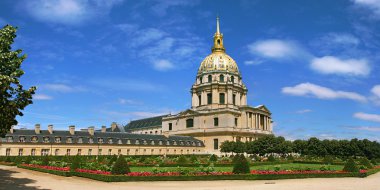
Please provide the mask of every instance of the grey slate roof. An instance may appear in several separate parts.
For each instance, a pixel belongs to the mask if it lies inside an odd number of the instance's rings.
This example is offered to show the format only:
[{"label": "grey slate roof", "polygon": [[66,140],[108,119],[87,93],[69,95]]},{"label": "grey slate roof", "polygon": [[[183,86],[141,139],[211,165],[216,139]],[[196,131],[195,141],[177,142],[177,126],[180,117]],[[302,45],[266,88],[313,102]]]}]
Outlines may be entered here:
[{"label": "grey slate roof", "polygon": [[169,115],[163,115],[159,116],[147,118],[132,121],[125,126],[125,131],[129,131],[139,129],[155,127],[162,127],[162,118]]},{"label": "grey slate roof", "polygon": [[[20,130],[14,129],[13,135],[9,133],[1,140],[3,143],[42,143],[65,144],[98,144],[132,145],[136,146],[137,145],[164,146],[175,146],[198,147],[202,147],[204,146],[203,142],[192,137],[184,136],[173,136],[165,137],[164,135],[142,134],[135,134],[123,132],[103,132],[95,131],[93,137],[86,131],[75,131],[75,135],[71,135],[69,131],[55,131],[51,135],[48,130],[41,130],[40,134],[36,134],[34,130]],[[19,142],[21,137],[25,137],[25,142]],[[32,142],[32,138],[34,138],[37,137],[37,141]],[[56,138],[60,138],[60,142],[55,142]],[[9,141],[10,136],[12,138],[12,142]],[[90,143],[90,139],[92,139],[94,143]],[[71,138],[72,142],[66,141]],[[48,138],[48,140],[44,141],[44,138]],[[82,142],[79,142],[81,138]],[[103,144],[101,141],[102,138]]]}]

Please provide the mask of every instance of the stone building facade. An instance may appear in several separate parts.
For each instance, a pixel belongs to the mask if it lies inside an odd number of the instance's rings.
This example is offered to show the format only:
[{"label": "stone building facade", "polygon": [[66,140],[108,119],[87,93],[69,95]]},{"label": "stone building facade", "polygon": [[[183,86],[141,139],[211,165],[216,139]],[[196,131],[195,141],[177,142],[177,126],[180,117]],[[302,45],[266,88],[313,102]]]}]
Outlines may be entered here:
[{"label": "stone building facade", "polygon": [[201,63],[190,91],[191,95],[191,108],[174,115],[166,115],[132,121],[124,127],[120,127],[113,123],[110,128],[102,127],[101,131],[95,131],[93,127],[89,127],[87,131],[75,131],[75,127],[71,126],[68,131],[53,131],[53,127],[49,125],[48,130],[41,130],[38,124],[34,130],[11,130],[0,144],[0,155],[74,155],[78,154],[89,155],[110,155],[114,154],[133,155],[155,155],[178,154],[220,154],[220,144],[225,141],[252,141],[264,135],[272,134],[272,120],[271,113],[267,107],[263,105],[253,107],[246,104],[248,90],[243,81],[236,62],[227,54],[223,42],[223,35],[220,31],[219,22],[217,17],[217,28],[214,37],[211,52]]}]

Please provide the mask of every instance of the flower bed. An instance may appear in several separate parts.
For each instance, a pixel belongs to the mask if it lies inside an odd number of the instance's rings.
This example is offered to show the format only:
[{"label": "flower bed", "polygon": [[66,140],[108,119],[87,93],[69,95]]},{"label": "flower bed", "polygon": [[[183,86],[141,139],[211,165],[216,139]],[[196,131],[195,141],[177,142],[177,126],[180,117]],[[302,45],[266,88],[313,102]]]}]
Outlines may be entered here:
[{"label": "flower bed", "polygon": [[20,168],[22,168],[37,171],[48,173],[56,175],[64,176],[69,177],[67,176],[72,176],[72,174],[69,167],[61,167],[49,166],[45,166],[29,164],[22,164],[17,166]]},{"label": "flower bed", "polygon": [[337,174],[348,173],[350,172],[340,171],[330,171],[312,170],[307,171],[305,170],[299,171],[283,170],[279,171],[275,171],[257,170],[253,170],[252,169],[251,174],[268,175],[281,175],[298,174]]}]

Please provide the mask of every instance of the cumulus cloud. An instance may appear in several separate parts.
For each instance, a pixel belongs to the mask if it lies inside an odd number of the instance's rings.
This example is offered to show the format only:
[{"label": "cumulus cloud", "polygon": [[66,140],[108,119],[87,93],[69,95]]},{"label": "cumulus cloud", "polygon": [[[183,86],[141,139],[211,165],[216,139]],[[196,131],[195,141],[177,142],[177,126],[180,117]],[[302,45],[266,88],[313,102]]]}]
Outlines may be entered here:
[{"label": "cumulus cloud", "polygon": [[51,91],[67,93],[76,92],[84,91],[86,90],[82,87],[75,86],[71,86],[64,84],[42,84],[44,85],[40,85],[40,88],[45,90],[49,90]]},{"label": "cumulus cloud", "polygon": [[353,117],[355,117],[355,118],[367,121],[378,122],[380,123],[380,115],[376,114],[371,114],[360,112],[358,112],[354,114]]},{"label": "cumulus cloud", "polygon": [[293,42],[284,40],[274,39],[270,39],[266,40],[258,41],[249,45],[248,44],[248,49],[251,54],[258,55],[269,58],[284,58],[293,57],[304,53],[304,50],[297,45]]},{"label": "cumulus cloud", "polygon": [[112,7],[123,1],[121,0],[108,0],[92,1],[70,0],[35,0],[33,1],[24,1],[26,12],[36,19],[40,21],[52,23],[67,24],[78,24],[97,16],[101,16],[108,13]]},{"label": "cumulus cloud", "polygon": [[295,96],[299,96],[314,97],[320,99],[348,99],[360,102],[366,102],[367,98],[357,93],[353,92],[342,91],[338,91],[325,87],[317,85],[310,83],[302,83],[292,87],[286,87],[282,88],[282,93]]},{"label": "cumulus cloud", "polygon": [[33,100],[50,100],[54,98],[48,95],[42,94],[36,94],[34,95],[33,96]]},{"label": "cumulus cloud", "polygon": [[325,57],[318,58],[314,58],[311,62],[310,66],[312,70],[316,71],[323,74],[334,74],[343,75],[362,76],[366,76],[370,73],[371,69],[367,60],[363,59],[345,59],[347,60],[340,59],[336,57],[330,56],[323,56]]},{"label": "cumulus cloud", "polygon": [[375,85],[371,90],[372,96],[370,98],[372,102],[376,105],[380,106],[380,85]]}]

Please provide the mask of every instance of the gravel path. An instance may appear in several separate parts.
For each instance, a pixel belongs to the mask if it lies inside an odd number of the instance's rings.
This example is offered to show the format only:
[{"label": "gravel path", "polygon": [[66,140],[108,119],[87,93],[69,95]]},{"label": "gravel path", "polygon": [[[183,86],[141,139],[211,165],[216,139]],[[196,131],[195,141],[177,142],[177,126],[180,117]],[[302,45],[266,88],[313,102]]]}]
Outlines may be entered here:
[{"label": "gravel path", "polygon": [[246,181],[237,180],[235,181],[210,181],[160,182],[121,182],[107,183],[76,177],[64,177],[38,172],[22,169],[16,167],[4,166],[0,165],[0,190],[7,190],[17,189],[28,190],[46,189],[63,190],[77,190],[75,189],[85,190],[89,189],[94,190],[99,189],[106,190],[133,189],[144,190],[158,190],[162,189],[175,190],[179,189],[184,190],[196,189],[209,190],[244,190],[246,189],[253,190],[316,190],[380,190],[380,173],[364,178],[325,178],[303,179],[279,180],[268,180]]}]

